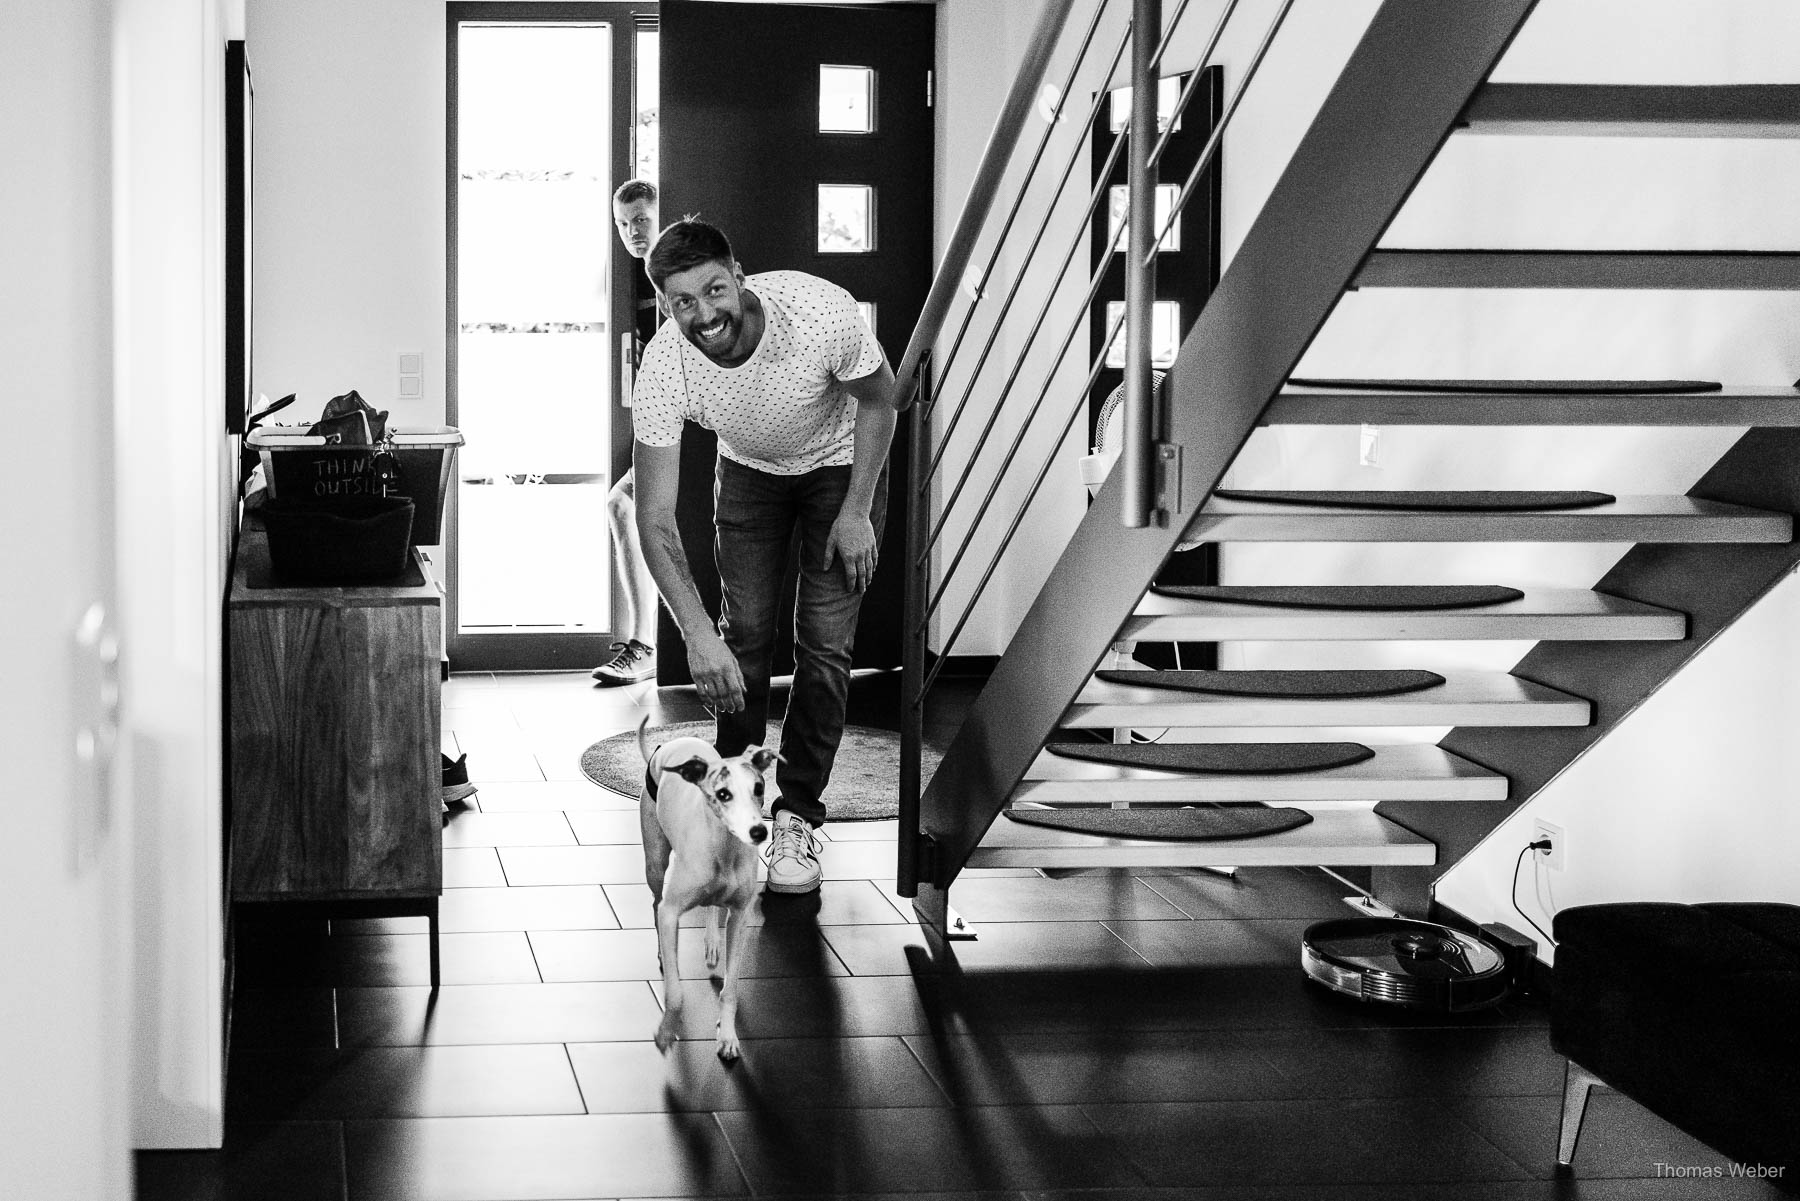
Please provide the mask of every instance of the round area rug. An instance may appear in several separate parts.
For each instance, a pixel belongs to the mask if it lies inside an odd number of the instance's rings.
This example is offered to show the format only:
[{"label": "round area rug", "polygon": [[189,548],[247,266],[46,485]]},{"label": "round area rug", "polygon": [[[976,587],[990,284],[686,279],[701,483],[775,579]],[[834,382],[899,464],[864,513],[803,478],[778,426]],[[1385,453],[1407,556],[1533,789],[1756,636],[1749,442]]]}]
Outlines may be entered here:
[{"label": "round area rug", "polygon": [[[851,725],[846,726],[824,797],[828,822],[881,820],[897,817],[900,746],[900,735],[895,732]],[[645,767],[634,730],[596,741],[581,755],[581,768],[591,782],[620,794],[636,797],[642,789]],[[711,742],[716,732],[713,721],[691,721],[647,728],[644,738],[652,748],[677,737],[692,736]],[[922,779],[929,780],[942,755],[929,744],[922,749]],[[781,721],[769,721],[765,745],[776,749],[781,739]]]}]

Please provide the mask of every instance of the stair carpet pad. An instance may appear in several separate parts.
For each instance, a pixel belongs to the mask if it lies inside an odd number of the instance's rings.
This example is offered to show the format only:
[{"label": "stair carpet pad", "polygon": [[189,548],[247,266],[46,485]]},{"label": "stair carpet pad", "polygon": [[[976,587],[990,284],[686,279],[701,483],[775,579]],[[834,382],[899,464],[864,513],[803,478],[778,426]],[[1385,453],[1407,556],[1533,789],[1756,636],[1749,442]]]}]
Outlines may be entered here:
[{"label": "stair carpet pad", "polygon": [[1292,377],[1288,384],[1300,387],[1351,390],[1445,393],[1517,393],[1578,395],[1595,394],[1694,394],[1722,391],[1720,382],[1695,380],[1492,380],[1450,379],[1323,379]]},{"label": "stair carpet pad", "polygon": [[1264,503],[1423,512],[1453,512],[1476,511],[1513,512],[1586,509],[1615,503],[1618,497],[1604,492],[1577,490],[1522,491],[1512,490],[1443,490],[1399,491],[1359,490],[1248,490],[1219,488],[1213,494],[1221,499]]},{"label": "stair carpet pad", "polygon": [[1474,608],[1517,601],[1525,596],[1521,590],[1499,585],[1259,586],[1223,585],[1152,585],[1151,592],[1174,598],[1279,607],[1376,611]]},{"label": "stair carpet pad", "polygon": [[1225,775],[1273,775],[1324,771],[1374,759],[1374,750],[1354,742],[1191,743],[1093,744],[1052,742],[1044,748],[1054,755],[1129,768]]},{"label": "stair carpet pad", "polygon": [[1253,802],[1215,804],[1194,808],[1121,809],[1107,808],[1010,808],[1003,811],[1008,819],[1020,823],[1107,837],[1169,841],[1205,841],[1246,839],[1284,832],[1313,822],[1310,812],[1287,807],[1272,807]]},{"label": "stair carpet pad", "polygon": [[1229,671],[1207,670],[1104,670],[1096,672],[1096,678],[1109,683],[1221,695],[1269,698],[1324,699],[1362,699],[1406,694],[1442,687],[1446,678],[1435,672],[1420,670],[1329,670]]}]

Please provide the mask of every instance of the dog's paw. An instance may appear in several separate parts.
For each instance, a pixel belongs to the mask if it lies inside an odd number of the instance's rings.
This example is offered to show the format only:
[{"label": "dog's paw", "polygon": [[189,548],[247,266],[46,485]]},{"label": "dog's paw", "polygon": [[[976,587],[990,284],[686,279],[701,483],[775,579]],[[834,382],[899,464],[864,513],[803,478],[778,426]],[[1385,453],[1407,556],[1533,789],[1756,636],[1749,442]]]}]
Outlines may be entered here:
[{"label": "dog's paw", "polygon": [[723,954],[723,937],[710,929],[708,929],[705,941],[705,965],[710,969],[717,969]]},{"label": "dog's paw", "polygon": [[735,1063],[740,1057],[741,1052],[738,1040],[734,1035],[728,1035],[721,1029],[718,1034],[717,1047],[717,1055],[724,1063],[729,1064]]},{"label": "dog's paw", "polygon": [[654,1036],[654,1044],[659,1052],[666,1053],[679,1037],[677,1028],[678,1024],[677,1014],[670,1012],[666,1012],[658,1026]]}]

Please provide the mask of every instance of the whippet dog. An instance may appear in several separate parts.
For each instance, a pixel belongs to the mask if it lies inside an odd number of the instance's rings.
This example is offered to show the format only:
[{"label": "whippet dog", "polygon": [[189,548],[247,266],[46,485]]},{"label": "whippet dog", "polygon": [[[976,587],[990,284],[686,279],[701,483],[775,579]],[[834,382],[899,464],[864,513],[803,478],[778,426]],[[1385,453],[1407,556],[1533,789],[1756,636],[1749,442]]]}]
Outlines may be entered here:
[{"label": "whippet dog", "polygon": [[647,765],[640,805],[646,881],[652,894],[665,1007],[653,1041],[664,1053],[676,1041],[682,1000],[678,951],[680,919],[688,909],[707,905],[706,964],[722,982],[716,1054],[729,1064],[741,1054],[735,1025],[740,957],[745,915],[758,890],[758,847],[770,834],[762,810],[765,788],[762,775],[780,756],[758,745],[731,759],[722,759],[711,745],[695,736],[672,739],[651,751],[644,740],[647,718],[639,725],[638,740]]}]

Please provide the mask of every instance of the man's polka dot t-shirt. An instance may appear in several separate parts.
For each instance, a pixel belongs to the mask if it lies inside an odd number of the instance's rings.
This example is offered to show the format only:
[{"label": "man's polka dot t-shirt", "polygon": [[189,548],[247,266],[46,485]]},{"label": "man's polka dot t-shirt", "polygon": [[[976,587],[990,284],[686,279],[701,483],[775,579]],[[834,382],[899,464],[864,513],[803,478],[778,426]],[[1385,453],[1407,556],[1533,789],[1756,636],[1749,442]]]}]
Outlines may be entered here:
[{"label": "man's polka dot t-shirt", "polygon": [[721,453],[746,466],[775,475],[798,475],[822,466],[851,465],[854,455],[855,398],[839,385],[878,372],[885,356],[848,292],[826,280],[800,272],[778,271],[748,276],[745,286],[762,302],[766,324],[757,347],[747,361],[733,368],[719,367],[687,340],[674,321],[666,321],[646,348],[634,388],[632,409],[635,439],[649,446],[677,446],[686,419],[716,432]]}]

